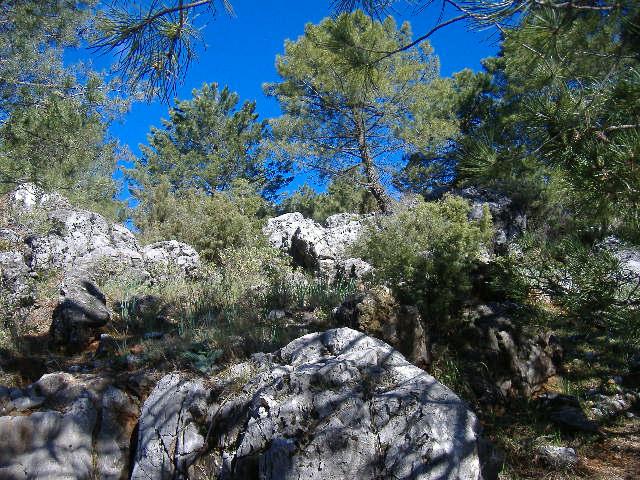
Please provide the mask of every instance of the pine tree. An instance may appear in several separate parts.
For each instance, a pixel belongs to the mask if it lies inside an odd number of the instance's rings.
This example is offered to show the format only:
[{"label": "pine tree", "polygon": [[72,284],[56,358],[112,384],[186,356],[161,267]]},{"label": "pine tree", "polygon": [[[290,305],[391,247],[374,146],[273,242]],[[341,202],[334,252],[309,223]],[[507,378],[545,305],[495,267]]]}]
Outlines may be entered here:
[{"label": "pine tree", "polygon": [[428,44],[381,59],[379,53],[395,49],[411,39],[410,25],[404,24],[399,30],[391,17],[379,22],[359,11],[324,20],[318,25],[307,24],[303,37],[285,43],[285,53],[277,58],[276,67],[282,79],[279,83],[265,85],[265,91],[279,101],[284,115],[272,122],[274,137],[273,148],[277,153],[325,176],[331,177],[356,172],[364,176],[363,186],[371,192],[381,211],[388,211],[393,203],[386,189],[384,175],[401,167],[403,152],[412,152],[419,148],[426,151],[441,149],[447,140],[456,134],[457,126],[453,115],[449,82],[439,77],[439,63]]},{"label": "pine tree", "polygon": [[143,157],[129,174],[145,189],[151,189],[166,180],[169,184],[172,192],[191,189],[200,191],[206,194],[229,189],[233,181],[244,178],[267,196],[279,189],[286,180],[286,165],[268,162],[260,147],[261,138],[265,135],[266,122],[258,120],[254,102],[247,101],[241,104],[238,94],[225,87],[220,90],[217,84],[204,84],[200,90],[193,90],[193,98],[189,100],[178,100],[173,108],[169,109],[169,120],[163,120],[163,128],[153,128],[148,137],[149,146],[142,146]]}]

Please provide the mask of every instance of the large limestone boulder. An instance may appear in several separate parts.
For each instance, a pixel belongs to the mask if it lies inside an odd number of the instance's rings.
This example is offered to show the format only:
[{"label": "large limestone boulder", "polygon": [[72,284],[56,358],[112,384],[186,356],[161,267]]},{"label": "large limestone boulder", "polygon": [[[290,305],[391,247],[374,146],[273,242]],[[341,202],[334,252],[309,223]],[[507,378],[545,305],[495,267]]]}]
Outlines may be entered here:
[{"label": "large limestone boulder", "polygon": [[206,383],[173,373],[161,380],[144,404],[132,479],[159,479],[182,478],[285,480],[289,479],[402,478],[442,480],[496,478],[483,475],[483,465],[479,456],[480,435],[477,418],[456,395],[383,342],[346,327],[300,337],[274,354],[254,356],[251,361],[233,367]]},{"label": "large limestone boulder", "polygon": [[306,219],[301,214],[296,212],[282,215],[268,220],[263,231],[271,245],[289,254],[297,265],[332,278],[357,278],[371,271],[371,266],[360,259],[349,258],[347,252],[348,247],[356,241],[366,226],[361,216],[350,214],[339,214],[328,217],[324,226],[310,219]]},{"label": "large limestone boulder", "polygon": [[189,245],[175,240],[152,243],[142,249],[142,255],[147,269],[154,272],[163,271],[170,273],[180,273],[189,276],[196,276],[201,266],[199,255],[195,249]]},{"label": "large limestone boulder", "polygon": [[128,477],[130,449],[130,439],[140,412],[133,398],[103,378],[92,376],[76,376],[66,373],[46,374],[35,383],[24,389],[8,389],[0,386],[0,454],[0,479],[68,480],[97,478],[111,480],[117,480]]}]

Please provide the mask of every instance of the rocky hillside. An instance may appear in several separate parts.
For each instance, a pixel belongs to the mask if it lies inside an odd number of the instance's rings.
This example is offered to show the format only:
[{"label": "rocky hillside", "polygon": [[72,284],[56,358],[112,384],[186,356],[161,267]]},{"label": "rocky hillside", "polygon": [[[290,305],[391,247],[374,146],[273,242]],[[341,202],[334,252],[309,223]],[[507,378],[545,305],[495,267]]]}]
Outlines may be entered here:
[{"label": "rocky hillside", "polygon": [[[351,249],[363,232],[382,228],[378,216],[333,215],[322,225],[294,212],[267,220],[263,230],[269,254],[262,263],[243,252],[212,270],[191,246],[173,240],[141,246],[129,230],[95,213],[75,208],[64,198],[24,184],[2,199],[0,239],[0,306],[3,316],[0,368],[0,478],[77,479],[99,478],[334,479],[352,478],[461,479],[497,479],[506,461],[504,431],[523,422],[524,411],[542,428],[606,437],[602,426],[624,414],[631,420],[639,396],[633,383],[639,364],[604,390],[595,387],[587,402],[562,389],[563,375],[572,368],[582,340],[562,338],[562,332],[522,321],[527,312],[511,302],[481,297],[492,262],[527,225],[523,216],[512,208],[509,200],[472,189],[455,193],[471,201],[470,223],[490,213],[494,220],[493,240],[482,252],[474,289],[454,330],[447,330],[424,317],[421,309],[397,296],[391,287],[368,282],[376,269]],[[528,454],[540,472],[592,467],[599,455],[584,453],[583,437],[562,437],[561,443],[529,431]],[[633,272],[638,253],[612,246]],[[276,277],[269,277],[275,265],[283,265]]]}]

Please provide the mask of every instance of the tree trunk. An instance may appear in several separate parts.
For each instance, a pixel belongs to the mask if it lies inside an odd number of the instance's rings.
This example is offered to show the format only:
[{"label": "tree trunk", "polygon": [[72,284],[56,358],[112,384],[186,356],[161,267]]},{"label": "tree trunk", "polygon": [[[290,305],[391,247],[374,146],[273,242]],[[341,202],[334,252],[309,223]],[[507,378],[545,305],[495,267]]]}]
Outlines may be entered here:
[{"label": "tree trunk", "polygon": [[367,188],[374,197],[381,212],[389,214],[392,210],[393,200],[387,193],[384,187],[381,183],[378,171],[370,155],[366,139],[364,123],[362,119],[361,112],[354,111],[354,117],[356,125],[356,130],[358,137],[358,145],[361,161],[364,168],[365,176],[367,180]]}]

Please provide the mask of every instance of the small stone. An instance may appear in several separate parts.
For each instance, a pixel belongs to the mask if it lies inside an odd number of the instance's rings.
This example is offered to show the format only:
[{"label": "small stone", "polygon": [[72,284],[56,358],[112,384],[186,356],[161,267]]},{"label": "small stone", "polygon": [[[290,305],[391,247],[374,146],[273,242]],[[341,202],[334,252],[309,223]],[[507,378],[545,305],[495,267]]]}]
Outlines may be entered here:
[{"label": "small stone", "polygon": [[536,451],[545,462],[551,466],[558,468],[571,468],[578,464],[578,457],[574,449],[562,446],[542,445],[537,448]]},{"label": "small stone", "polygon": [[267,320],[269,321],[273,321],[280,320],[286,317],[286,313],[284,310],[278,309],[276,310],[271,310],[267,315]]},{"label": "small stone", "polygon": [[21,397],[12,401],[11,404],[12,408],[7,407],[7,410],[14,410],[20,412],[33,409],[38,407],[45,402],[45,397]]}]

